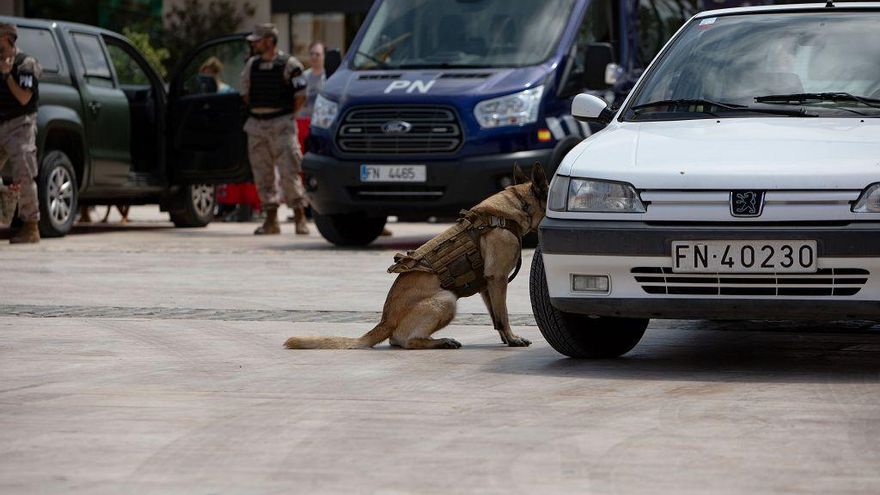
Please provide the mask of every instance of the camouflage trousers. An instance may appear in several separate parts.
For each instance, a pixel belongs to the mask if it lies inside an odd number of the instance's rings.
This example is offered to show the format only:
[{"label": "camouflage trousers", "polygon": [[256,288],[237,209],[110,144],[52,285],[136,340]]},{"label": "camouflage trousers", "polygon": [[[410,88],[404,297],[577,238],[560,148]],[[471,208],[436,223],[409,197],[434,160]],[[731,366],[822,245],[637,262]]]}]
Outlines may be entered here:
[{"label": "camouflage trousers", "polygon": [[31,114],[0,122],[0,172],[10,173],[14,183],[21,186],[19,198],[19,217],[24,221],[38,221],[40,216],[36,179],[38,173],[36,151],[36,114]]},{"label": "camouflage trousers", "polygon": [[296,122],[291,115],[268,119],[249,118],[245,124],[244,129],[248,136],[249,158],[258,194],[263,208],[277,207],[283,200],[279,195],[279,183],[284,202],[292,208],[306,205],[305,192],[300,174],[303,156],[297,138]]}]

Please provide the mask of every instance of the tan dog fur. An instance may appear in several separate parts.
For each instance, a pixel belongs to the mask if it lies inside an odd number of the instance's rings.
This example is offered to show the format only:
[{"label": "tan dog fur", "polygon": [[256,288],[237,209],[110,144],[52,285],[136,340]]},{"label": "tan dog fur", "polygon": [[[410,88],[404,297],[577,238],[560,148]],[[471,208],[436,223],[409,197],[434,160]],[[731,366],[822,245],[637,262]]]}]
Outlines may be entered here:
[{"label": "tan dog fur", "polygon": [[[284,345],[292,349],[357,349],[370,348],[387,339],[395,346],[411,349],[459,348],[462,344],[451,338],[433,339],[431,335],[448,325],[456,313],[457,295],[441,287],[440,277],[432,273],[418,272],[399,273],[388,294],[380,321],[375,327],[360,338],[332,337],[290,337]],[[488,286],[480,293],[495,327],[505,344],[518,347],[531,345],[529,341],[513,333],[510,326],[506,301],[508,277],[515,267],[520,256],[520,241],[513,232],[495,227],[479,238],[479,248],[484,261],[484,273]],[[519,224],[521,232],[526,233],[536,229],[545,213],[548,186],[546,177],[540,164],[534,165],[530,182],[518,166],[514,169],[515,184],[479,203],[471,210],[512,220]],[[525,211],[520,198],[528,204],[529,214]]]}]

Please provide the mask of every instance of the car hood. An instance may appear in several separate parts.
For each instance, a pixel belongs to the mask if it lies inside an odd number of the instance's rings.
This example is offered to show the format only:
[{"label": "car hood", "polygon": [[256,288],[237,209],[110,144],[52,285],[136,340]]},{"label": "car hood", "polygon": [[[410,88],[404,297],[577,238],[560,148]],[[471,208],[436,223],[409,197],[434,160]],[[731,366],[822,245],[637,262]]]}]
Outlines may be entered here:
[{"label": "car hood", "polygon": [[354,98],[361,102],[371,98],[376,98],[384,101],[413,101],[414,97],[466,98],[471,97],[487,98],[516,92],[542,83],[550,69],[542,66],[509,69],[465,69],[383,70],[356,71],[341,69],[329,79],[322,90],[322,94],[326,97],[344,104],[346,100]]},{"label": "car hood", "polygon": [[559,174],[630,182],[641,189],[860,189],[880,179],[880,119],[838,118],[741,118],[737,119],[712,119],[669,122],[615,123],[581,143],[570,152],[559,167]]}]

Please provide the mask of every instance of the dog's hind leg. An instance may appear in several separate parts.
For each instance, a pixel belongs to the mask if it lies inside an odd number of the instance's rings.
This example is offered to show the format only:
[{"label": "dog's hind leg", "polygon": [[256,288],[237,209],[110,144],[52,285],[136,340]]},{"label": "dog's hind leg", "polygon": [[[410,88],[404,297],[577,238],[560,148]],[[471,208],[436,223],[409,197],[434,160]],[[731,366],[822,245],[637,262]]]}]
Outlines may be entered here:
[{"label": "dog's hind leg", "polygon": [[443,349],[460,348],[461,344],[456,340],[448,338],[437,339],[431,338],[432,334],[445,327],[455,317],[456,299],[454,294],[448,291],[441,291],[431,298],[421,301],[413,307],[401,320],[391,339],[395,343],[407,349]]}]

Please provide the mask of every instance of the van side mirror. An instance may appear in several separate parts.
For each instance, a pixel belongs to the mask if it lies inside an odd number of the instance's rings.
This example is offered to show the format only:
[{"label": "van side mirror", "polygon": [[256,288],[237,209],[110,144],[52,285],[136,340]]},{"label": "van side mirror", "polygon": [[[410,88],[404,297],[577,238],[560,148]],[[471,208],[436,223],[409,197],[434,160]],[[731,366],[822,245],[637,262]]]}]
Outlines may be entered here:
[{"label": "van side mirror", "polygon": [[606,90],[609,86],[606,77],[606,67],[614,62],[614,54],[612,45],[609,43],[592,43],[586,46],[585,55],[585,62],[584,87],[591,90]]},{"label": "van side mirror", "polygon": [[339,49],[331,49],[326,51],[325,56],[325,63],[324,65],[326,77],[327,78],[331,77],[338,69],[341,64],[342,60],[341,53]]},{"label": "van side mirror", "polygon": [[599,122],[605,124],[610,123],[614,114],[608,107],[605,101],[595,96],[584,93],[576,95],[573,101],[571,113],[576,120],[587,122]]}]

